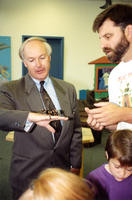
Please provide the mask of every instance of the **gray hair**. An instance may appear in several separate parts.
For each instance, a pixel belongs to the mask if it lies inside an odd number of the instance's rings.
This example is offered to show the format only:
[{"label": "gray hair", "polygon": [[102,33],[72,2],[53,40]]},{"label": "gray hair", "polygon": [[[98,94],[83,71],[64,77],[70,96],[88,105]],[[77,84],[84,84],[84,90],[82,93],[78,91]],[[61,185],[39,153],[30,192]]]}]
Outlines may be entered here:
[{"label": "gray hair", "polygon": [[27,43],[34,40],[41,41],[43,43],[44,43],[45,46],[47,51],[48,55],[51,56],[52,50],[51,46],[50,46],[48,42],[47,44],[47,42],[44,38],[40,37],[31,37],[29,38],[23,42],[19,49],[19,57],[22,59],[20,60],[24,60],[24,49]]}]

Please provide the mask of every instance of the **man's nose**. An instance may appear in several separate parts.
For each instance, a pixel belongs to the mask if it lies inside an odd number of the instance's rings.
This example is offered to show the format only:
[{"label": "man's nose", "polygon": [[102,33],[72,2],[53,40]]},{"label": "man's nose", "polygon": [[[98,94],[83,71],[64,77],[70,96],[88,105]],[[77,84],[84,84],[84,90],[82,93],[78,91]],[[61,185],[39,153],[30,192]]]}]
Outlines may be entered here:
[{"label": "man's nose", "polygon": [[107,42],[103,39],[101,39],[100,42],[101,49],[107,48],[108,46]]},{"label": "man's nose", "polygon": [[104,42],[101,42],[101,49],[104,50],[102,49],[106,48],[106,46]]},{"label": "man's nose", "polygon": [[39,59],[36,59],[36,64],[38,67],[42,64],[41,63]]}]

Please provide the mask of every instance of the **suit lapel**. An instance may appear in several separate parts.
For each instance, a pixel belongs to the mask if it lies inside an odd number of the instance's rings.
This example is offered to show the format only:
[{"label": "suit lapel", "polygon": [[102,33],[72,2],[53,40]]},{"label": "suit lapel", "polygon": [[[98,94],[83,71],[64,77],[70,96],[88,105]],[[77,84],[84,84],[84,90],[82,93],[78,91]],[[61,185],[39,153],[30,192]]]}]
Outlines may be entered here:
[{"label": "suit lapel", "polygon": [[27,95],[27,102],[29,106],[31,111],[38,112],[42,112],[43,108],[44,110],[43,104],[43,100],[42,102],[40,94],[34,82],[28,74],[25,77],[25,91]]}]

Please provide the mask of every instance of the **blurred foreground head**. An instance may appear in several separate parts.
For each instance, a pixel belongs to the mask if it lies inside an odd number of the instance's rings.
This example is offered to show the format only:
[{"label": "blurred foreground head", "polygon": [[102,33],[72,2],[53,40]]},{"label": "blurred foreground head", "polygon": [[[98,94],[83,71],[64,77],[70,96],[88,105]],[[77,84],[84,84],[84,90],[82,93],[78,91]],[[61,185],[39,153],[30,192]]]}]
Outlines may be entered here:
[{"label": "blurred foreground head", "polygon": [[21,200],[93,200],[94,192],[92,186],[91,186],[78,176],[73,174],[72,173],[61,169],[55,168],[50,168],[43,171],[38,178],[33,181],[30,188],[18,199]]}]

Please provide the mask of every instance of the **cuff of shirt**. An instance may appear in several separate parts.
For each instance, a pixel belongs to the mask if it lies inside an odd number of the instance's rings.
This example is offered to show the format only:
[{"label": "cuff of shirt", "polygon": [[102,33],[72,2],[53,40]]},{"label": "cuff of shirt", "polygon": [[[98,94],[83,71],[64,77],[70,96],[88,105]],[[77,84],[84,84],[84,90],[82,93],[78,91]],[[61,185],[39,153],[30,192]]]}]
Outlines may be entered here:
[{"label": "cuff of shirt", "polygon": [[33,128],[35,124],[34,123],[29,121],[28,119],[25,124],[24,131],[28,133],[31,132],[31,131]]}]

